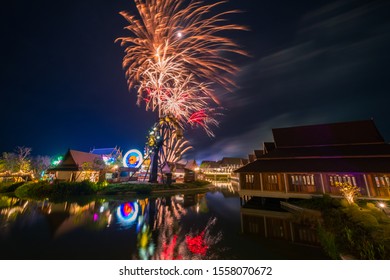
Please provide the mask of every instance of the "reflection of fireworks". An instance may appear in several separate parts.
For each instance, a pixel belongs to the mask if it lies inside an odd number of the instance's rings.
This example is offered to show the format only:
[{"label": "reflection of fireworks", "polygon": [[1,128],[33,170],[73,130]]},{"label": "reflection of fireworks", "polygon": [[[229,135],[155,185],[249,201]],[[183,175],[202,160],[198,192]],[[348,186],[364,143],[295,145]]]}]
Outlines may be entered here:
[{"label": "reflection of fireworks", "polygon": [[213,259],[217,258],[213,253],[211,249],[222,239],[222,233],[212,234],[211,231],[216,222],[216,218],[210,219],[204,229],[200,233],[192,230],[189,233],[184,231],[180,224],[180,219],[188,212],[180,204],[176,203],[172,200],[170,207],[164,205],[164,201],[159,198],[156,202],[157,214],[153,230],[158,233],[156,248],[155,254],[151,257],[154,259],[163,259],[167,260],[178,259]]},{"label": "reflection of fireworks", "polygon": [[[212,115],[218,102],[212,90],[202,81],[209,81],[230,88],[233,83],[229,76],[236,72],[237,68],[227,59],[220,56],[224,53],[230,53],[245,54],[235,42],[221,35],[222,31],[244,30],[244,27],[233,24],[224,24],[226,15],[238,12],[234,10],[210,15],[214,8],[226,1],[222,1],[212,4],[205,4],[201,1],[192,1],[188,4],[186,0],[135,0],[139,15],[133,15],[127,12],[120,13],[130,24],[125,28],[131,32],[132,36],[118,38],[122,46],[126,46],[123,62],[129,86],[139,85],[138,96],[138,104],[145,100],[147,109],[158,110],[160,115],[172,115],[176,117],[181,125],[194,124],[204,127],[208,134],[212,136],[210,125],[218,124]],[[191,116],[202,110],[206,115],[197,121],[191,120]]]}]

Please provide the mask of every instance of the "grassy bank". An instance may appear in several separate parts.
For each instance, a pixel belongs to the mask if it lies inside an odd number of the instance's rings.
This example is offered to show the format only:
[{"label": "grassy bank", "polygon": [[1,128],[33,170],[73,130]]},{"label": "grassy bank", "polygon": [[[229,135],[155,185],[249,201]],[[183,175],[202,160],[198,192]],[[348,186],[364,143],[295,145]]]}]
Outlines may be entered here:
[{"label": "grassy bank", "polygon": [[157,193],[166,192],[175,192],[181,189],[181,191],[194,189],[205,188],[210,183],[206,181],[194,181],[196,182],[183,183],[179,183],[170,185],[162,184],[144,184],[140,183],[138,184],[134,183],[120,184],[110,184],[105,188],[97,192],[100,195],[108,195],[127,194],[131,193],[140,194],[151,194],[155,192]]},{"label": "grassy bank", "polygon": [[341,255],[350,255],[357,259],[369,259],[373,260],[386,259],[390,259],[390,218],[373,203],[362,201],[357,204],[349,205],[343,200],[333,199],[328,196],[324,196],[324,198],[305,201],[298,203],[300,206],[320,210],[324,220],[323,224],[319,225],[319,236],[323,247],[332,259],[339,259]]},{"label": "grassy bank", "polygon": [[62,200],[71,197],[79,196],[102,195],[120,195],[127,194],[148,195],[153,193],[170,192],[192,190],[206,187],[209,183],[205,181],[196,181],[191,183],[166,185],[162,184],[142,184],[140,183],[114,184],[92,183],[87,181],[79,182],[66,182],[50,183],[41,181],[42,182],[32,182],[16,185],[18,186],[7,186],[7,192],[12,189],[15,193],[16,196],[22,199],[32,199],[39,200],[48,198],[52,200]]}]

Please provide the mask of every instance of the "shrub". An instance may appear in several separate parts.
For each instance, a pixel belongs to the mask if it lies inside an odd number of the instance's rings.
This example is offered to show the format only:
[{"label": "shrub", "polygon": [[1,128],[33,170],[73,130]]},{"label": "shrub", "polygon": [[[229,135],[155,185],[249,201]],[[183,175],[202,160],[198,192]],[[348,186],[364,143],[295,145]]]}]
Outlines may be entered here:
[{"label": "shrub", "polygon": [[31,183],[25,184],[16,189],[15,194],[20,198],[25,198],[40,199],[49,198],[53,199],[63,198],[71,196],[87,195],[91,195],[96,193],[96,192],[103,187],[89,181],[77,182],[59,182],[51,184],[44,181],[36,183]]},{"label": "shrub", "polygon": [[16,182],[18,183],[5,184],[0,186],[0,193],[8,193],[13,192],[19,187],[24,184],[26,183],[24,182]]}]

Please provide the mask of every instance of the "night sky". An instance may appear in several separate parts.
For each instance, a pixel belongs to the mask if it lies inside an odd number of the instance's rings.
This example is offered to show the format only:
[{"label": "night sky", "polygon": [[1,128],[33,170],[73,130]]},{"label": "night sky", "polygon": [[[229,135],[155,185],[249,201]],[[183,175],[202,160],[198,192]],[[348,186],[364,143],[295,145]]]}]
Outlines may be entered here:
[{"label": "night sky", "polygon": [[[186,156],[198,160],[217,160],[225,156],[245,157],[255,149],[260,149],[263,141],[272,141],[271,128],[332,122],[373,119],[388,143],[390,136],[390,69],[390,1],[350,1],[233,0],[221,7],[241,10],[245,13],[229,16],[230,22],[248,26],[250,31],[233,32],[227,36],[234,39],[250,53],[251,57],[234,57],[236,63],[241,69],[236,78],[238,88],[231,93],[217,92],[225,109],[219,127],[215,129],[216,138],[210,138],[200,129],[191,131],[186,135],[195,149]],[[0,11],[1,53],[0,152],[13,151],[17,145],[31,147],[34,155],[48,155],[63,154],[69,148],[88,152],[92,148],[102,148],[118,146],[125,151],[131,148],[143,149],[146,133],[156,120],[156,114],[136,106],[136,94],[128,90],[122,65],[123,49],[114,39],[128,34],[123,28],[128,24],[118,13],[123,10],[131,10],[135,7],[132,0],[41,0],[37,1],[17,0],[4,3]]]}]

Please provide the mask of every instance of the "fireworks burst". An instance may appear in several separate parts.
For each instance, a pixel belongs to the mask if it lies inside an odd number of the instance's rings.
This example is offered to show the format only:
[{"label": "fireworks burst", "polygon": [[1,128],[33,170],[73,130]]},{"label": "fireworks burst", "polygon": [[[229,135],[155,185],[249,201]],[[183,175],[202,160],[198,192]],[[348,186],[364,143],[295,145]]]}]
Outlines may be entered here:
[{"label": "fireworks burst", "polygon": [[226,0],[211,4],[206,4],[202,1],[193,1],[189,2],[185,0],[134,0],[138,11],[138,15],[125,12],[120,13],[130,24],[125,28],[131,32],[132,36],[118,38],[122,46],[126,46],[123,66],[126,72],[129,88],[138,85],[138,105],[145,101],[147,110],[158,110],[160,116],[169,115],[174,115],[182,126],[187,124],[200,126],[204,128],[208,135],[213,135],[210,125],[215,125],[219,123],[212,117],[219,103],[210,87],[211,83],[216,83],[230,90],[234,82],[228,77],[237,71],[237,67],[228,60],[220,55],[226,53],[247,54],[234,41],[221,35],[222,31],[243,30],[247,28],[233,24],[225,24],[227,15],[238,12],[236,9],[212,15],[212,11]]}]

